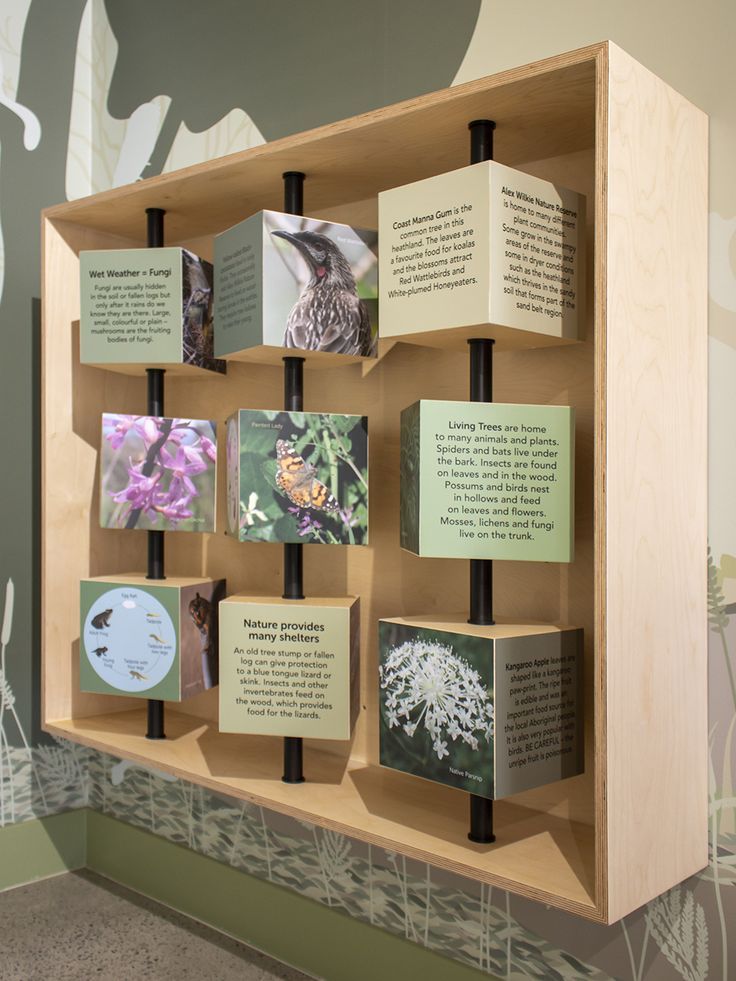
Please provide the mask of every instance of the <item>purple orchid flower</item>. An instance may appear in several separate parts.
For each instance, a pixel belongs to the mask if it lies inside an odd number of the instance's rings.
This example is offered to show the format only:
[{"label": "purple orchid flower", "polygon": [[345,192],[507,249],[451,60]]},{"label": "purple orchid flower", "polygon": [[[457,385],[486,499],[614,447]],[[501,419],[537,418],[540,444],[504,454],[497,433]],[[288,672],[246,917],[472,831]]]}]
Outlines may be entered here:
[{"label": "purple orchid flower", "polygon": [[113,450],[126,450],[126,439],[131,438],[132,457],[127,461],[127,486],[119,490],[106,491],[115,503],[121,506],[116,519],[123,527],[135,527],[139,516],[144,515],[153,523],[166,522],[172,525],[194,518],[196,511],[195,501],[202,492],[195,482],[196,477],[210,470],[216,462],[216,445],[214,440],[202,435],[192,420],[129,415],[104,415],[104,437]]},{"label": "purple orchid flower", "polygon": [[130,430],[135,427],[138,417],[131,415],[108,416],[109,423],[113,423],[112,431],[107,433],[105,437],[109,442],[113,449],[118,450],[123,444]]},{"label": "purple orchid flower", "polygon": [[211,462],[216,463],[217,458],[215,445],[211,440],[204,436],[200,437],[199,445]]},{"label": "purple orchid flower", "polygon": [[156,505],[155,510],[162,515],[168,520],[175,523],[179,521],[188,519],[193,517],[193,512],[188,506],[191,500],[191,497],[185,497],[173,502],[168,500],[169,494],[161,495],[162,499],[161,503]]}]

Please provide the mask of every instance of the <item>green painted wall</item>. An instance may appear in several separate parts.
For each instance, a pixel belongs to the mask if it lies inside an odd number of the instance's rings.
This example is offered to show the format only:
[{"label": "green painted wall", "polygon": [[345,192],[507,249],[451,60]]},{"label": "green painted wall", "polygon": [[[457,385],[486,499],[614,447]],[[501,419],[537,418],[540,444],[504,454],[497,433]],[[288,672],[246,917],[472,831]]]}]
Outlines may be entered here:
[{"label": "green painted wall", "polygon": [[0,891],[33,881],[84,867],[86,863],[87,841],[87,811],[81,809],[0,828]]},{"label": "green painted wall", "polygon": [[335,909],[329,909],[290,890],[250,877],[200,854],[98,813],[88,812],[87,867],[216,928],[309,973],[328,979],[350,978],[356,981],[373,981],[377,978],[420,977],[425,981],[468,981],[488,975],[468,966],[448,963],[447,959],[368,924],[362,923]]}]

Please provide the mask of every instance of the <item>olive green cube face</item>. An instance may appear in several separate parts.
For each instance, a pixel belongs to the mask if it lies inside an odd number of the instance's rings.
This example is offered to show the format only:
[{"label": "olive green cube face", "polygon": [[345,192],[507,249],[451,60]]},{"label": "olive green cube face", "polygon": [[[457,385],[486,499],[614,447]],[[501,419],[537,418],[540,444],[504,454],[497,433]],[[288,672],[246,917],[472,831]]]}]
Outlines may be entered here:
[{"label": "olive green cube face", "polygon": [[218,684],[217,644],[218,605],[225,592],[225,580],[172,578],[155,582],[134,574],[82,580],[80,587],[80,686],[82,691],[131,696],[180,702]]},{"label": "olive green cube face", "polygon": [[133,366],[163,366],[177,374],[203,369],[223,373],[226,362],[214,359],[213,298],[213,266],[182,247],[93,251],[80,252],[80,359],[82,363],[127,371]]},{"label": "olive green cube face", "polygon": [[569,562],[574,558],[574,411],[571,407],[421,400],[401,412],[400,511],[400,546],[421,556],[453,558]]},{"label": "olive green cube face", "polygon": [[578,340],[583,336],[584,296],[585,204],[584,196],[491,160],[379,193],[381,336],[419,343],[447,345],[454,330],[462,344],[461,331],[492,327],[472,336],[489,336],[508,347],[533,347]]},{"label": "olive green cube face", "polygon": [[310,737],[334,740],[349,740],[359,709],[359,600],[355,597],[311,599],[292,603],[281,598],[234,595],[220,603],[220,731],[290,737]]},{"label": "olive green cube face", "polygon": [[215,349],[217,356],[277,363],[289,350],[325,362],[330,358],[354,360],[374,356],[377,331],[377,233],[341,224],[270,211],[262,211],[216,236],[214,252],[216,303],[215,320]]},{"label": "olive green cube face", "polygon": [[464,615],[396,618],[379,621],[380,764],[494,800],[583,772],[582,676],[583,634],[581,629],[535,624],[500,624],[484,627],[467,624]]}]

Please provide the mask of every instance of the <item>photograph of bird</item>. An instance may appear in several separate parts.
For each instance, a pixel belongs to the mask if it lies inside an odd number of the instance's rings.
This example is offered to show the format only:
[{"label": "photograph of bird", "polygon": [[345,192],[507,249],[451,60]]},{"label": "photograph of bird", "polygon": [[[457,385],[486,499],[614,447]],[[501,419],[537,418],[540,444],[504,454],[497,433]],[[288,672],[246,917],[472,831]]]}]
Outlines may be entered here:
[{"label": "photograph of bird", "polygon": [[214,359],[214,339],[212,293],[212,266],[184,248],[182,252],[183,274],[184,279],[182,320],[183,328],[183,358],[185,363],[221,372],[225,370],[224,362]]},{"label": "photograph of bird", "polygon": [[307,264],[310,277],[288,316],[283,343],[285,347],[352,355],[373,356],[374,348],[368,309],[358,296],[355,279],[351,267],[338,245],[325,235],[309,231],[291,232],[276,230],[271,233],[287,241],[296,248]]}]

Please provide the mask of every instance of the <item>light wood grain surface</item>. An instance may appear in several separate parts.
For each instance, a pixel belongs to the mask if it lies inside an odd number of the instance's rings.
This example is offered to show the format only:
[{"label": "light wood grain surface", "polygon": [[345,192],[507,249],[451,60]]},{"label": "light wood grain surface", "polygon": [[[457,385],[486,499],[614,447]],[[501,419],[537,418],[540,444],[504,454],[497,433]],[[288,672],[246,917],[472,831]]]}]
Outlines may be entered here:
[{"label": "light wood grain surface", "polygon": [[608,915],[614,920],[641,904],[643,896],[656,895],[707,865],[707,610],[706,603],[707,483],[707,120],[703,114],[614,45],[610,46],[606,362],[606,692],[606,797],[608,836]]},{"label": "light wood grain surface", "polygon": [[495,808],[500,847],[472,845],[467,839],[468,797],[462,792],[325,752],[307,742],[305,749],[305,771],[308,783],[288,786],[280,780],[282,745],[279,738],[228,735],[217,732],[211,723],[168,710],[166,717],[167,740],[145,740],[145,712],[141,710],[52,724],[51,731],[103,751],[116,753],[199,783],[221,793],[262,804],[289,815],[425,861],[434,862],[454,871],[596,919],[596,912],[591,896],[593,872],[593,828],[538,812],[515,803],[498,802]]},{"label": "light wood grain surface", "polygon": [[[615,920],[701,867],[706,861],[705,642],[705,120],[700,113],[614,47],[604,43],[171,174],[50,209],[44,219],[43,597],[44,725],[49,731],[363,838],[594,919]],[[145,206],[166,207],[166,240],[211,257],[212,236],[264,207],[280,208],[282,170],[304,169],[306,213],[367,227],[375,223],[377,191],[466,165],[469,119],[496,119],[496,159],[587,194],[586,336],[582,344],[500,352],[495,356],[494,397],[499,401],[576,407],[575,562],[569,565],[497,561],[494,569],[495,613],[518,623],[570,624],[585,629],[586,774],[496,803],[498,843],[481,850],[466,841],[466,800],[460,792],[378,768],[377,621],[389,617],[442,617],[467,608],[469,570],[463,561],[418,558],[399,549],[399,411],[418,400],[467,398],[467,357],[463,351],[381,342],[378,361],[326,368],[315,358],[306,377],[306,409],[369,416],[370,547],[304,546],[307,595],[361,596],[361,711],[351,743],[308,743],[305,755],[308,783],[298,789],[280,784],[280,750],[250,737],[217,736],[217,692],[204,693],[167,712],[167,742],[145,741],[142,711],[135,701],[78,692],[79,579],[145,567],[145,534],[98,528],[99,413],[144,411],[145,379],[78,365],[78,250],[119,247],[145,244]],[[282,549],[265,543],[241,544],[223,535],[167,535],[167,574],[227,578],[229,592],[280,595]],[[167,377],[166,414],[221,420],[239,408],[280,409],[283,375],[278,365],[232,362],[227,374]],[[224,528],[224,495],[220,495],[217,527]],[[217,480],[224,487],[224,452]]]}]

